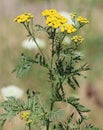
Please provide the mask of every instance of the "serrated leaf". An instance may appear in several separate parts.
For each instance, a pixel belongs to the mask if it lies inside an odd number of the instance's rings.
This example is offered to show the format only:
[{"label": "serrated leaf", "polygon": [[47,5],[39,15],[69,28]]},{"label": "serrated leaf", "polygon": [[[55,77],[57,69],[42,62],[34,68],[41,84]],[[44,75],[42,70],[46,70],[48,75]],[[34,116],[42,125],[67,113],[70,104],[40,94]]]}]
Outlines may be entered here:
[{"label": "serrated leaf", "polygon": [[6,119],[2,120],[0,122],[0,130],[2,130],[4,125],[6,121]]},{"label": "serrated leaf", "polygon": [[68,124],[70,124],[71,123],[73,119],[74,113],[73,113],[69,116],[68,120]]},{"label": "serrated leaf", "polygon": [[67,98],[67,102],[69,103],[70,101],[71,103],[78,102],[80,99],[72,96],[72,97]]},{"label": "serrated leaf", "polygon": [[78,87],[80,87],[78,82],[75,77],[72,76],[72,78],[75,83]]},{"label": "serrated leaf", "polygon": [[61,119],[63,115],[63,111],[61,110],[52,110],[52,111],[48,113],[49,119],[52,121],[56,121],[57,119]]},{"label": "serrated leaf", "polygon": [[78,111],[83,112],[90,112],[90,109],[87,108],[79,104],[77,106]]},{"label": "serrated leaf", "polygon": [[69,86],[75,90],[76,88],[75,89],[75,84],[73,82],[69,77],[67,81],[67,82]]},{"label": "serrated leaf", "polygon": [[86,126],[83,126],[82,130],[103,130],[103,129],[98,128],[95,126],[91,124],[86,124]]}]

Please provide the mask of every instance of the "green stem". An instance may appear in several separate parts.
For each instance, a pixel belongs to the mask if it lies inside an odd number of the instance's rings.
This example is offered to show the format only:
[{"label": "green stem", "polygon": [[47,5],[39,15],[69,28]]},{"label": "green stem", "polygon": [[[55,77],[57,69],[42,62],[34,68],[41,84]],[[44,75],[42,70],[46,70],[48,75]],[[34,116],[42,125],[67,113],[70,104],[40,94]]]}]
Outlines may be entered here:
[{"label": "green stem", "polygon": [[56,29],[54,29],[54,31],[52,33],[52,48],[51,61],[51,69],[52,71],[53,63],[54,51],[54,40]]},{"label": "green stem", "polygon": [[23,24],[28,32],[29,36],[31,36],[39,50],[42,55],[42,56],[46,58],[49,64],[50,64],[48,59],[44,54],[38,44],[35,38],[33,27],[33,21],[31,21],[31,28],[30,30],[29,23],[23,23]]},{"label": "green stem", "polygon": [[[52,33],[52,46],[51,59],[51,73],[53,73],[53,64],[54,52],[54,42],[56,41],[54,41],[56,29],[54,29]],[[51,79],[51,83],[52,91],[52,97],[53,95],[53,87],[54,89],[53,79]],[[51,110],[51,109],[50,108],[50,110]]]},{"label": "green stem", "polygon": [[31,125],[29,123],[28,126],[29,130],[31,130]]},{"label": "green stem", "polygon": [[[48,117],[47,124],[46,130],[49,130],[50,125],[50,121]],[[52,102],[50,106],[50,111],[54,110],[53,109],[54,102]]]},{"label": "green stem", "polygon": [[50,130],[49,129],[50,122],[48,118],[47,122],[48,122],[46,129],[46,130]]},{"label": "green stem", "polygon": [[45,57],[43,53],[36,40],[34,36],[34,35],[31,34],[31,36],[36,44],[39,50],[43,57]]},{"label": "green stem", "polygon": [[54,102],[51,103],[50,111],[54,110],[53,109]]},{"label": "green stem", "polygon": [[[54,51],[54,44],[55,40],[53,39],[55,39],[55,35],[56,29],[52,29],[54,30],[51,30],[52,38],[52,44],[51,57],[51,65],[50,72],[53,73],[53,65]],[[47,123],[46,130],[49,130],[50,124],[51,123],[48,117]],[[53,97],[53,87],[54,89],[53,79],[51,77],[51,81],[52,93],[52,99]],[[52,100],[50,107],[50,111],[54,110],[53,109],[54,101]]]},{"label": "green stem", "polygon": [[[30,31],[29,24],[26,25],[24,22],[24,25],[27,30],[29,34],[33,39],[37,46],[41,54],[45,57],[43,53],[36,40],[34,36],[34,32],[32,32]],[[32,30],[33,31],[33,27]]]},{"label": "green stem", "polygon": [[[55,29],[54,31],[52,41],[52,47],[51,60],[51,73],[53,73],[53,64],[54,52],[54,41],[55,33]],[[53,85],[54,87],[53,83],[53,79],[51,79],[51,83],[52,91],[52,97],[53,95]]]}]

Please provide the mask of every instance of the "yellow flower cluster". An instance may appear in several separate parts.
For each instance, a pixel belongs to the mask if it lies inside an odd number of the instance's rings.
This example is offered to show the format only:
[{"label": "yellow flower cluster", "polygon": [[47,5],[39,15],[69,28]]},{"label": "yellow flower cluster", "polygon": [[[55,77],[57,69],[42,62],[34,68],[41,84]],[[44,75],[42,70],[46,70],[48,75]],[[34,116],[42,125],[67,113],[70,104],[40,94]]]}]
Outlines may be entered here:
[{"label": "yellow flower cluster", "polygon": [[26,111],[22,112],[21,111],[20,118],[23,120],[28,121],[30,114],[30,112]]},{"label": "yellow flower cluster", "polygon": [[58,12],[54,9],[46,10],[48,9],[44,10],[42,13],[42,16],[50,16],[56,14]]},{"label": "yellow flower cluster", "polygon": [[30,13],[26,13],[22,14],[18,16],[14,19],[14,21],[19,23],[30,22],[30,21],[34,16]]},{"label": "yellow flower cluster", "polygon": [[23,111],[25,112],[21,112],[20,117],[22,120],[26,121],[27,124],[29,124],[33,122],[30,118],[29,120],[30,114],[30,112],[28,111]]},{"label": "yellow flower cluster", "polygon": [[60,29],[61,31],[62,32],[67,31],[67,33],[71,33],[76,32],[76,28],[74,28],[74,26],[70,24],[65,24],[63,25],[62,25]]},{"label": "yellow flower cluster", "polygon": [[77,21],[78,21],[83,24],[85,24],[89,23],[88,19],[81,16],[78,16]]},{"label": "yellow flower cluster", "polygon": [[79,36],[76,35],[74,36],[70,39],[76,43],[78,42],[81,43],[82,43],[84,39],[83,37],[79,35]]},{"label": "yellow flower cluster", "polygon": [[46,23],[48,26],[52,26],[54,28],[58,28],[64,24],[68,21],[67,19],[63,17],[59,14],[56,13],[55,15],[50,15],[48,18],[47,16]]},{"label": "yellow flower cluster", "polygon": [[46,20],[46,24],[51,27],[56,28],[60,28],[61,33],[62,32],[66,31],[67,33],[71,33],[76,31],[76,28],[72,25],[67,23],[68,21],[68,19],[59,14],[55,9],[51,9],[49,10],[45,10],[42,12],[42,16],[45,16]]}]

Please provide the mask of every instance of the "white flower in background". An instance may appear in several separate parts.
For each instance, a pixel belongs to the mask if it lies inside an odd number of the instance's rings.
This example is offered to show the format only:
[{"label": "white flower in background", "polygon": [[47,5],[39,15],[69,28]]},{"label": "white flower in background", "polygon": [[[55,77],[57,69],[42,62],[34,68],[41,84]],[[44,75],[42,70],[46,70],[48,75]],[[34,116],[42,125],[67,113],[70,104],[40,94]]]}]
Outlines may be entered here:
[{"label": "white flower in background", "polygon": [[73,22],[69,13],[64,11],[60,11],[62,12],[59,12],[62,16],[68,19],[68,23],[74,25],[74,22]]},{"label": "white flower in background", "polygon": [[14,85],[12,85],[5,87],[1,88],[1,91],[2,97],[5,99],[3,100],[7,100],[7,96],[8,97],[12,96],[16,98],[21,98],[23,95],[24,91],[20,88]]},{"label": "white flower in background", "polygon": [[71,38],[70,40],[69,36],[65,36],[64,41],[63,39],[63,44],[66,45],[72,44],[71,43]]},{"label": "white flower in background", "polygon": [[[22,42],[22,47],[29,50],[35,49],[38,50],[38,48],[36,44],[33,40],[34,39],[27,39]],[[40,48],[43,49],[46,47],[46,44],[42,39],[36,38],[36,40]]]}]

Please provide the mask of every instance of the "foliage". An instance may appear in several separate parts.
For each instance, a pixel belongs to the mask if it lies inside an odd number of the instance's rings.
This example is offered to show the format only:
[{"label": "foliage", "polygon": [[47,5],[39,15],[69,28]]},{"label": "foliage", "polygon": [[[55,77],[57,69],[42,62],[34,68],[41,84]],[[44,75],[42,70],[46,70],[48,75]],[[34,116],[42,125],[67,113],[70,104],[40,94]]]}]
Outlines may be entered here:
[{"label": "foliage", "polygon": [[[85,129],[92,130],[99,130],[99,129],[92,125],[87,123],[87,119],[88,119],[85,115],[85,113],[90,111],[89,109],[79,103],[79,98],[72,96],[66,96],[64,87],[65,85],[67,90],[69,86],[70,87],[74,90],[80,86],[78,82],[77,77],[81,76],[85,77],[82,72],[89,70],[88,63],[83,63],[83,59],[80,53],[80,50],[83,40],[82,36],[79,35],[80,30],[84,25],[88,23],[88,20],[82,16],[80,17],[73,14],[72,13],[71,18],[74,23],[73,25],[68,23],[68,20],[62,16],[55,10],[46,10],[42,12],[42,13],[46,20],[46,27],[44,27],[40,25],[33,25],[33,17],[30,13],[26,13],[15,18],[14,20],[19,23],[23,24],[26,29],[28,33],[28,37],[32,38],[36,44],[39,50],[39,52],[33,57],[29,57],[22,53],[18,63],[17,64],[12,72],[16,72],[18,77],[20,77],[26,73],[34,64],[38,64],[43,67],[47,69],[48,73],[48,79],[50,83],[51,90],[51,94],[49,100],[49,105],[46,109],[46,104],[42,105],[42,104],[39,97],[39,94],[41,93],[28,90],[27,91],[27,99],[28,100],[24,101],[21,99],[17,99],[13,97],[8,97],[8,100],[1,102],[0,107],[4,109],[5,112],[2,114],[0,114],[0,122],[1,130],[6,120],[10,120],[19,114],[20,115],[20,119],[25,121],[25,124],[29,130],[36,128],[41,130],[43,125],[44,126],[46,130],[51,130],[49,129],[58,130],[80,130],[78,129],[87,130]],[[35,35],[36,31],[38,32],[39,31],[46,32],[50,41],[51,42],[50,47],[51,56],[49,57],[46,56],[37,43]],[[65,103],[68,105],[70,105],[75,108],[75,110],[78,114],[79,117],[77,118],[74,117],[75,113],[71,113],[65,121],[59,120],[58,121],[58,117],[60,120],[61,111],[55,108],[55,104],[59,102]],[[66,36],[70,39],[71,43],[64,43]]]}]

